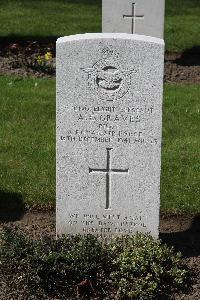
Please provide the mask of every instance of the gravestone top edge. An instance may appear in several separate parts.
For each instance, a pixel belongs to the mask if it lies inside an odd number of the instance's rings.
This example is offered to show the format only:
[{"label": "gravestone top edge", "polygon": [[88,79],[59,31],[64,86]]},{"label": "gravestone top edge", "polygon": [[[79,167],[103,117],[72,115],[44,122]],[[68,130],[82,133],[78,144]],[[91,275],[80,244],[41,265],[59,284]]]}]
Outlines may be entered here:
[{"label": "gravestone top edge", "polygon": [[65,42],[92,39],[118,39],[135,40],[148,42],[152,43],[156,43],[164,46],[165,44],[164,40],[159,38],[148,36],[135,34],[121,33],[86,33],[84,34],[80,34],[72,35],[61,37],[57,39],[56,44],[65,43]]}]

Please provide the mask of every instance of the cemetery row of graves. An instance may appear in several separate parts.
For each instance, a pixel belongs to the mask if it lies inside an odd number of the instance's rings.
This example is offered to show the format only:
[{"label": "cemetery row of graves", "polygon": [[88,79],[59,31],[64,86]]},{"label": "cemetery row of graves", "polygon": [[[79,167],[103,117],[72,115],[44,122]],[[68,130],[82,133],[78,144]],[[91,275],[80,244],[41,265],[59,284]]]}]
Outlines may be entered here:
[{"label": "cemetery row of graves", "polygon": [[[27,2],[10,0],[1,4],[2,25],[0,30],[1,40],[0,52],[1,120],[0,130],[2,134],[1,159],[0,216],[1,220],[0,277],[1,286],[0,299],[137,299],[199,299],[200,263],[199,216],[200,212],[199,167],[199,101],[200,87],[199,45],[197,41],[199,5],[198,1],[178,0],[166,0],[165,37],[166,44],[164,65],[163,25],[164,15],[164,0],[154,1],[158,11],[152,9],[152,0],[140,7],[140,2],[105,0],[47,1]],[[57,37],[76,33],[80,35],[61,38],[55,44]],[[101,33],[101,12],[104,32],[116,32],[112,34]],[[162,100],[164,67],[165,65],[163,107]],[[138,35],[119,34],[123,32],[144,34]],[[81,35],[85,32],[94,32],[93,34]],[[57,210],[55,223],[55,205]]]},{"label": "cemetery row of graves", "polygon": [[[2,161],[1,190],[20,194],[28,205],[37,205],[41,203],[55,203],[55,79],[41,79],[37,77],[48,75],[52,76],[51,71],[55,74],[55,41],[40,42],[46,38],[83,32],[101,31],[101,1],[75,1],[75,3],[61,1],[59,8],[51,1],[47,1],[47,5],[40,2],[40,6],[31,4],[27,7],[22,0],[17,3],[10,1],[2,5],[1,15],[7,18],[7,22],[2,22],[1,31],[1,53],[0,57],[1,73],[14,74],[15,76],[6,75],[1,76],[1,109],[3,142]],[[199,85],[198,47],[197,42],[198,22],[194,22],[199,13],[198,1],[187,1],[171,3],[167,0],[166,5],[165,30],[166,54],[169,58],[166,62],[165,67],[168,71],[165,76],[163,108],[163,123],[161,189],[161,207],[162,211],[185,212],[197,212],[199,205],[197,194],[198,188],[198,129],[199,107],[198,103]],[[188,25],[184,30],[184,44],[180,44],[182,30],[178,27]],[[11,59],[10,67],[5,67],[6,63],[1,64],[1,58]],[[43,9],[44,4],[47,14],[41,20],[41,14]],[[180,62],[170,64],[170,55]],[[28,61],[30,55],[34,55],[35,67],[32,62]],[[75,23],[70,19],[77,11],[77,17]],[[88,22],[86,30],[80,15]],[[50,22],[54,10],[56,22]],[[64,23],[63,19],[64,9],[66,9],[67,16]],[[180,84],[173,84],[177,77]],[[83,27],[74,29],[68,25]],[[33,74],[27,77],[15,75]],[[181,54],[173,54],[176,49]],[[31,12],[33,21],[28,16]],[[24,16],[19,21],[18,15]],[[23,57],[18,62],[18,55]],[[15,15],[14,21],[19,23],[9,22],[13,19]],[[95,29],[90,25],[95,23]],[[28,21],[33,23],[30,27]],[[31,28],[32,32],[26,32]],[[194,49],[190,53],[189,49]],[[33,174],[37,172],[37,177]],[[13,10],[10,9],[12,4]]]}]

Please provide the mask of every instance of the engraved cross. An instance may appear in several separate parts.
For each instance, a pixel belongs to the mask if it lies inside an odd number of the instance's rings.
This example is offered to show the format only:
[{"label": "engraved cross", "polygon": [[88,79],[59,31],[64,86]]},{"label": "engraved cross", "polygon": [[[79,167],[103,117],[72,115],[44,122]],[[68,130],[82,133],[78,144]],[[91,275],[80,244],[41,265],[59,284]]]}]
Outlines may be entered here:
[{"label": "engraved cross", "polygon": [[105,169],[95,169],[89,168],[89,173],[97,172],[98,173],[105,173],[106,175],[106,205],[105,209],[110,209],[111,201],[111,176],[113,173],[118,174],[124,174],[129,172],[129,169],[115,169],[111,168],[111,154],[112,148],[106,148],[107,152],[107,165]]},{"label": "engraved cross", "polygon": [[135,33],[136,23],[136,19],[144,19],[144,15],[136,15],[136,3],[132,3],[132,15],[123,15],[124,20],[125,19],[130,19],[131,17],[132,21],[132,29],[131,33],[133,34]]}]

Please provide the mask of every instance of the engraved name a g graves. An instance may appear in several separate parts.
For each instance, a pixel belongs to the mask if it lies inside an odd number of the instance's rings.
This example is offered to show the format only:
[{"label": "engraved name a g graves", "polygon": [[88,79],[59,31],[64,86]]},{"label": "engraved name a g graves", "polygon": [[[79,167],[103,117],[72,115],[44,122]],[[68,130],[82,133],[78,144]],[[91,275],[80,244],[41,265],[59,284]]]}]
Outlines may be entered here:
[{"label": "engraved name a g graves", "polygon": [[163,59],[164,47],[163,40],[155,38],[126,34],[86,34],[60,38],[57,42],[57,218],[56,216],[57,234],[93,234],[102,238],[111,238],[117,235],[133,234],[137,232],[151,232],[152,236],[158,237],[160,164],[161,140],[162,87],[163,75]]}]

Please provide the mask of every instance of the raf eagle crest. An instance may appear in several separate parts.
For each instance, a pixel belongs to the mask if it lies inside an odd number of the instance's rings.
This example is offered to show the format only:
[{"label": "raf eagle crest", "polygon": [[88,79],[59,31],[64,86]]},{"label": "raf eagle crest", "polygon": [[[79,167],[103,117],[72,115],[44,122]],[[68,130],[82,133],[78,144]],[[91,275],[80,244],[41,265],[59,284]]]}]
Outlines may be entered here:
[{"label": "raf eagle crest", "polygon": [[110,101],[114,101],[118,99],[123,97],[128,91],[131,84],[131,74],[135,72],[134,70],[125,70],[122,68],[118,58],[112,50],[111,51],[107,51],[107,55],[102,59],[98,60],[92,67],[80,68],[87,74],[88,78],[88,83],[89,87],[96,91],[99,97],[103,100]]}]

